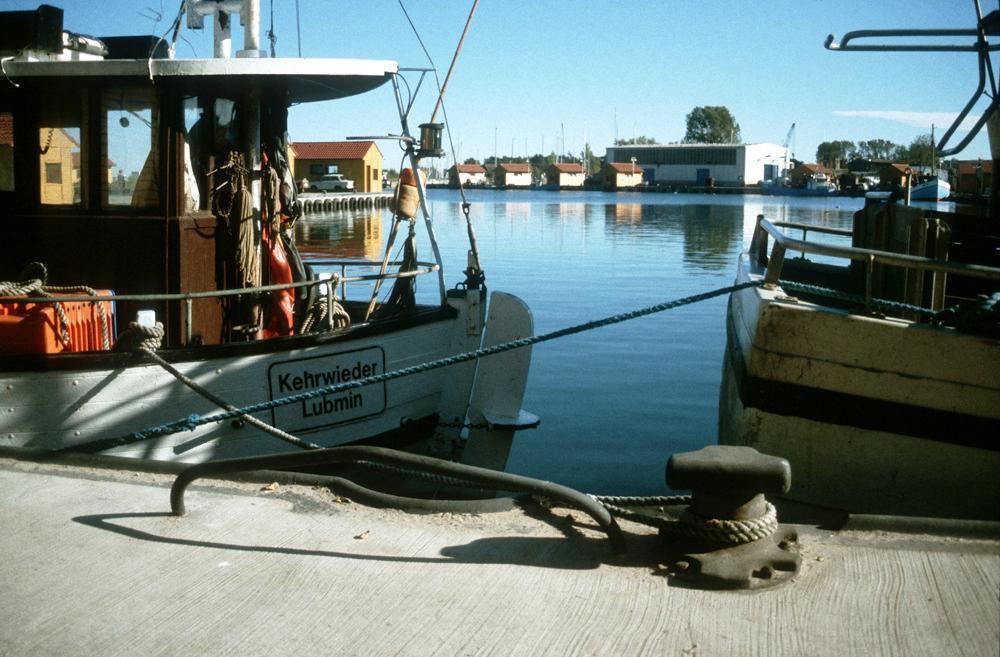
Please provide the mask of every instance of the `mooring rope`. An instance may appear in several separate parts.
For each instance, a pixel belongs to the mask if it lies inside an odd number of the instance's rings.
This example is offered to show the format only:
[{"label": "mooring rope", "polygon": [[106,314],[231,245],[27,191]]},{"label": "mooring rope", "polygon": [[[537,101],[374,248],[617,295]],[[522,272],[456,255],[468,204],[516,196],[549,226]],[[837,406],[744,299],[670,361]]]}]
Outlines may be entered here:
[{"label": "mooring rope", "polygon": [[779,285],[786,290],[816,295],[863,306],[869,305],[874,308],[910,313],[918,313],[932,315],[937,314],[934,310],[915,305],[878,298],[867,299],[862,295],[844,292],[830,288],[815,285],[784,280],[779,280]]},{"label": "mooring rope", "polygon": [[693,513],[689,506],[682,511],[676,520],[637,511],[629,507],[669,506],[690,505],[692,496],[639,497],[591,496],[603,505],[616,517],[659,529],[672,535],[725,544],[740,544],[749,543],[772,535],[778,529],[777,509],[769,502],[765,502],[765,510],[761,517],[751,519],[739,520],[708,518]]},{"label": "mooring rope", "polygon": [[367,385],[389,381],[520,348],[537,344],[677,308],[749,288],[761,286],[762,282],[756,281],[733,285],[580,324],[535,336],[530,336],[489,347],[479,349],[365,378],[322,387],[270,401],[261,402],[207,416],[193,414],[174,422],[156,426],[117,437],[76,445],[71,449],[78,450],[96,447],[103,450],[139,442],[150,438],[191,430],[203,425],[234,419],[288,405],[299,403],[327,395],[335,394]]}]

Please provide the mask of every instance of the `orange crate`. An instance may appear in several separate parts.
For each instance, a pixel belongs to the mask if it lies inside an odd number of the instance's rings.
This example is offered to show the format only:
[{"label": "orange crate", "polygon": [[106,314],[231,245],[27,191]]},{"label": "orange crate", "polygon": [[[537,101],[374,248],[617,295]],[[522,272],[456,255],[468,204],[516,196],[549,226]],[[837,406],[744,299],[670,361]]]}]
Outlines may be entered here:
[{"label": "orange crate", "polygon": [[[64,344],[60,336],[62,323],[52,303],[36,303],[10,302],[0,303],[0,354],[46,354],[102,350],[101,321],[97,306],[101,305],[104,309],[107,334],[113,342],[113,301],[92,302],[89,295],[80,294],[81,301],[62,302],[67,322],[66,329],[69,335],[69,345]],[[97,290],[99,296],[112,295],[110,290]]]}]

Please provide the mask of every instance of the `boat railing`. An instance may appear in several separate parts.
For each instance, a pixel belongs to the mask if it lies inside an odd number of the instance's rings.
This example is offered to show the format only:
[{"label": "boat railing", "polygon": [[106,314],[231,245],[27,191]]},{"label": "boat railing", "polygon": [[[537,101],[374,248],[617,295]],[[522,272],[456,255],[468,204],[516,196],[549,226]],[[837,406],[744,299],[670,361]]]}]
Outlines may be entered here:
[{"label": "boat railing", "polygon": [[[885,265],[919,271],[974,277],[1000,282],[1000,268],[941,260],[893,252],[806,240],[807,231],[849,237],[853,235],[851,231],[791,222],[769,221],[762,215],[758,215],[749,250],[750,257],[765,270],[764,286],[772,289],[778,286],[781,278],[786,252],[790,250],[808,254],[847,259],[864,264],[865,276],[865,304],[870,307],[872,299],[873,272],[876,265]],[[802,239],[797,239],[786,234],[782,229],[796,229],[804,231]],[[769,242],[773,239],[773,247],[768,255]]]},{"label": "boat railing", "polygon": [[[328,307],[332,307],[337,287],[341,289],[340,299],[346,299],[348,283],[394,279],[412,278],[436,272],[441,268],[435,263],[417,261],[415,269],[383,273],[347,275],[347,268],[382,267],[382,261],[350,259],[310,259],[305,262],[312,266],[339,268],[340,273],[329,277],[320,277],[310,280],[291,283],[195,292],[119,294],[115,293],[84,296],[77,294],[54,294],[42,296],[0,296],[0,303],[25,303],[50,304],[87,301],[102,302],[128,301],[133,302],[164,302],[179,301],[185,304],[186,342],[191,343],[195,300],[228,298],[262,294],[284,290],[324,286]],[[392,261],[387,265],[398,267],[402,262]]]}]

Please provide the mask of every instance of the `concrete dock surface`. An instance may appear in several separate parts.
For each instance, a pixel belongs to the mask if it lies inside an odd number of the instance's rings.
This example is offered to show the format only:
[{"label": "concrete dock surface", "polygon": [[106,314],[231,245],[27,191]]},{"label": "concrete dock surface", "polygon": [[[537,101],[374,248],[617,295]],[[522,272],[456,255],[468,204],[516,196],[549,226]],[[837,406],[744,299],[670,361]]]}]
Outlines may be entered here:
[{"label": "concrete dock surface", "polygon": [[30,462],[2,458],[0,464],[2,578],[0,652],[3,657],[180,655],[495,656],[671,655],[697,657],[736,655],[1000,655],[1000,542],[990,538],[957,538],[874,530],[837,532],[798,526],[804,567],[790,583],[753,592],[700,591],[675,585],[658,562],[660,549],[655,530],[623,521],[630,552],[614,557],[605,536],[579,510],[513,510],[479,515],[415,514],[364,507],[320,487],[200,480],[187,489],[187,516],[171,516],[168,495],[173,476]]}]

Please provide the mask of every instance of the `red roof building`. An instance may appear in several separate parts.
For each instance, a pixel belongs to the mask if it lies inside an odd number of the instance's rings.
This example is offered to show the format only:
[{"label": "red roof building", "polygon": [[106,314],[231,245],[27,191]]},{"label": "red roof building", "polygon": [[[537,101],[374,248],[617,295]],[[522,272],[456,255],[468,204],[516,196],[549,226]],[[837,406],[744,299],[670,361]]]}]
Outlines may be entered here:
[{"label": "red roof building", "polygon": [[354,181],[355,190],[361,192],[382,192],[382,169],[383,155],[374,141],[339,141],[337,142],[294,142],[289,149],[289,158],[295,180],[315,181],[330,173],[339,173]]}]

